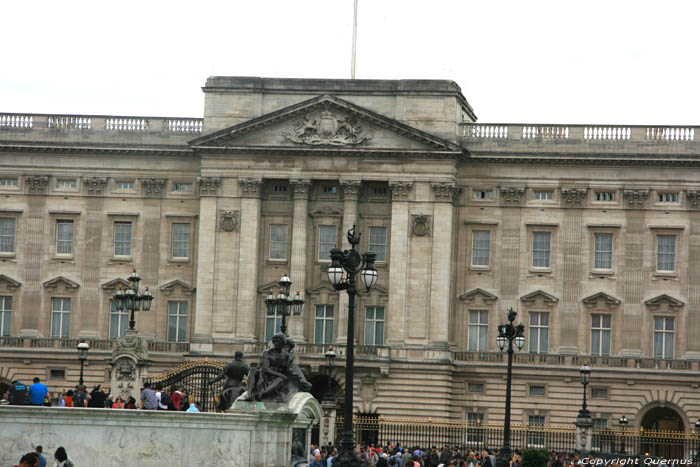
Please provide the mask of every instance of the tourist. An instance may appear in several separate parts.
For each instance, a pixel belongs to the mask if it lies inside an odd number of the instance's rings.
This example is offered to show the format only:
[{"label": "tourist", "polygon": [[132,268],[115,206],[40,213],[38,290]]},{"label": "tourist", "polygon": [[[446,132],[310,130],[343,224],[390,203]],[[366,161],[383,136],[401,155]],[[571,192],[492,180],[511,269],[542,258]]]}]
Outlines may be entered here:
[{"label": "tourist", "polygon": [[200,405],[199,401],[198,401],[193,404],[192,403],[186,411],[186,412],[195,413],[199,413],[200,411]]},{"label": "tourist", "polygon": [[[73,407],[73,397],[74,393],[73,390],[67,390],[69,391],[64,391],[61,397],[61,403],[59,403],[60,406],[67,407]],[[63,405],[60,404],[62,403]]]},{"label": "tourist", "polygon": [[162,390],[162,385],[157,383],[156,388],[156,395],[158,410],[168,410],[168,406],[171,402],[170,397],[168,393]]},{"label": "tourist", "polygon": [[125,405],[123,401],[120,396],[117,396],[117,397],[113,404],[111,408],[118,409],[123,409]]},{"label": "tourist", "polygon": [[20,460],[19,462],[20,463],[13,467],[38,467],[39,463],[39,458],[35,452],[25,454]]},{"label": "tourist", "polygon": [[125,405],[124,406],[125,409],[137,409],[136,400],[133,396],[129,396],[129,397]]},{"label": "tourist", "polygon": [[317,448],[314,458],[311,462],[308,467],[326,467],[326,464],[322,462],[322,457],[320,452]]},{"label": "tourist", "polygon": [[170,410],[180,410],[183,397],[183,393],[178,390],[177,386],[172,385],[170,389],[170,393],[171,405]]},{"label": "tourist", "polygon": [[64,447],[57,447],[54,457],[55,458],[54,467],[74,467],[73,462],[69,458]]},{"label": "tourist", "polygon": [[83,408],[88,406],[89,395],[86,392],[84,385],[78,385],[74,394],[73,395],[73,407]]},{"label": "tourist", "polygon": [[33,384],[28,388],[29,402],[30,404],[36,406],[42,406],[48,393],[47,386],[40,382],[40,377],[35,377],[33,380]]},{"label": "tourist", "polygon": [[46,467],[46,458],[43,454],[43,448],[41,445],[37,445],[39,446],[36,446],[35,451],[38,457],[38,467]]},{"label": "tourist", "polygon": [[102,389],[100,384],[96,384],[90,394],[90,397],[88,401],[88,407],[95,408],[104,408],[105,404],[106,394]]},{"label": "tourist", "polygon": [[158,410],[158,403],[157,399],[156,394],[151,388],[150,382],[146,381],[144,384],[144,388],[141,394],[141,409],[148,410]]}]

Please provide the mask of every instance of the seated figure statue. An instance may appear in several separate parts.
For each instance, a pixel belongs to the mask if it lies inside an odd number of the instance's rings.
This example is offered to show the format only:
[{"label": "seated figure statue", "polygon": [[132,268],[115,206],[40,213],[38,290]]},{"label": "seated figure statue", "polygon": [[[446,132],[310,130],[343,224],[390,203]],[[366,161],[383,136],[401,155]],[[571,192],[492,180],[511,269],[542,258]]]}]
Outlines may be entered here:
[{"label": "seated figure statue", "polygon": [[295,392],[311,390],[311,385],[306,379],[300,369],[294,362],[294,357],[291,352],[295,343],[280,332],[272,337],[273,348],[263,351],[259,365],[251,369],[248,378],[246,400],[253,401],[270,401],[287,402]]}]

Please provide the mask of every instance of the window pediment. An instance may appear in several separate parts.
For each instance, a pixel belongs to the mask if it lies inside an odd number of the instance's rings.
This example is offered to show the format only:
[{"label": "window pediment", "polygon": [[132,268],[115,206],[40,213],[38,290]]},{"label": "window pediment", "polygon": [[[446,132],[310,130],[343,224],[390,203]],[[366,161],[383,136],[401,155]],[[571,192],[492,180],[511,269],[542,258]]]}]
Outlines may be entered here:
[{"label": "window pediment", "polygon": [[5,275],[1,274],[0,275],[0,286],[2,286],[6,289],[10,291],[14,291],[21,286],[21,283]]},{"label": "window pediment", "polygon": [[53,291],[62,286],[65,290],[71,292],[75,292],[80,286],[79,284],[63,276],[58,276],[54,278],[46,281],[42,285],[48,290]]},{"label": "window pediment", "polygon": [[541,290],[538,290],[522,296],[520,298],[524,305],[528,306],[532,306],[539,302],[546,306],[551,307],[555,305],[559,300],[558,298]]},{"label": "window pediment", "polygon": [[591,308],[595,308],[601,306],[601,305],[611,309],[617,308],[622,301],[606,293],[601,291],[597,293],[583,299],[582,300],[586,307]]},{"label": "window pediment", "polygon": [[497,296],[484,290],[480,288],[476,288],[462,294],[457,297],[470,305],[480,300],[484,304],[488,305],[494,303],[498,298]]},{"label": "window pediment", "polygon": [[189,296],[196,290],[188,283],[179,279],[175,279],[159,286],[159,290],[160,290],[167,296],[171,295],[171,294],[179,289],[183,295]]},{"label": "window pediment", "polygon": [[677,311],[681,309],[685,304],[685,303],[677,299],[666,294],[662,294],[644,302],[650,310],[656,311],[665,309],[669,311]]},{"label": "window pediment", "polygon": [[102,289],[109,293],[113,293],[120,288],[128,288],[132,285],[128,281],[122,278],[117,278],[110,281],[103,283],[101,286]]}]

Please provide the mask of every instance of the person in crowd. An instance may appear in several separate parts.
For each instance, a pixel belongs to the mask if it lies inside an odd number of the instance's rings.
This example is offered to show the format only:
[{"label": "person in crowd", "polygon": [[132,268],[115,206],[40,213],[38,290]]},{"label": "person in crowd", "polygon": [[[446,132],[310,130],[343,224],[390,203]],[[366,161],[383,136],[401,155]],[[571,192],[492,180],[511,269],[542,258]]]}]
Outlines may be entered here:
[{"label": "person in crowd", "polygon": [[74,463],[70,460],[64,447],[61,446],[56,449],[54,456],[55,461],[54,463],[54,467],[74,467]]},{"label": "person in crowd", "polygon": [[156,396],[158,405],[158,410],[168,410],[168,407],[171,401],[168,393],[165,390],[164,392],[161,384],[157,384],[155,392],[156,392]]},{"label": "person in crowd", "polygon": [[111,408],[118,409],[122,409],[125,407],[125,403],[123,401],[120,396],[117,396],[115,401],[113,403]]},{"label": "person in crowd", "polygon": [[171,398],[170,410],[174,410],[178,411],[180,410],[183,397],[183,393],[173,384],[170,389],[170,400]]},{"label": "person in crowd", "polygon": [[46,467],[46,462],[47,464],[46,458],[43,454],[43,448],[41,445],[37,445],[35,449],[35,453],[37,454],[38,460],[38,467]]},{"label": "person in crowd", "polygon": [[187,412],[194,413],[198,413],[201,411],[200,408],[200,403],[201,402],[197,401],[195,403],[190,405],[190,407],[185,411]]},{"label": "person in crowd", "polygon": [[108,393],[105,400],[104,405],[105,408],[112,408],[112,407],[114,404],[113,395]]},{"label": "person in crowd", "polygon": [[48,393],[48,389],[47,386],[40,382],[40,378],[36,376],[33,380],[33,384],[28,388],[29,402],[30,404],[36,406],[40,406],[44,405],[45,399]]},{"label": "person in crowd", "polygon": [[88,407],[89,397],[87,393],[84,385],[78,385],[73,395],[73,407],[77,407],[81,408]]},{"label": "person in crowd", "polygon": [[65,391],[62,396],[63,404],[64,407],[73,407],[73,397],[74,393],[73,390],[69,389],[69,390]]},{"label": "person in crowd", "polygon": [[19,462],[20,463],[13,467],[38,467],[39,463],[39,458],[35,452],[31,452],[23,455]]},{"label": "person in crowd", "polygon": [[95,408],[104,408],[105,404],[106,396],[105,392],[102,389],[100,384],[96,384],[90,394],[90,397],[88,401],[88,407]]},{"label": "person in crowd", "polygon": [[137,409],[136,400],[133,396],[130,396],[125,404],[124,408],[127,409]]},{"label": "person in crowd", "polygon": [[309,465],[309,467],[326,467],[326,464],[322,462],[322,456],[320,452],[321,451],[318,451]]},{"label": "person in crowd", "polygon": [[144,384],[144,388],[141,394],[141,409],[148,410],[158,410],[158,403],[156,394],[151,387],[150,382],[146,381]]},{"label": "person in crowd", "polygon": [[19,380],[14,380],[12,384],[11,388],[9,392],[9,400],[11,405],[25,405],[27,402],[27,386]]}]

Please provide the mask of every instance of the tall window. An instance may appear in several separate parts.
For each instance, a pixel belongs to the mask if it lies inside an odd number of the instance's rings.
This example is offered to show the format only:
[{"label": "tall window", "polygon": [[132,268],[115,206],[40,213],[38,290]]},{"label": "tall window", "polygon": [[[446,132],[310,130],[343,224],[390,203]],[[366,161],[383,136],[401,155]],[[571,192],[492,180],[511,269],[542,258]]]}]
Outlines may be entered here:
[{"label": "tall window", "polygon": [[608,429],[608,418],[592,418],[593,424],[592,447],[592,451],[598,451],[611,452],[610,440],[610,436],[603,434],[595,434],[595,433]]},{"label": "tall window", "polygon": [[128,321],[128,312],[124,307],[121,311],[117,309],[116,305],[116,301],[112,300],[110,302],[110,339],[116,339],[124,335],[125,333]]},{"label": "tall window", "polygon": [[533,260],[533,267],[538,268],[550,268],[550,242],[551,232],[533,232],[533,248],[532,252]]},{"label": "tall window", "polygon": [[369,251],[376,252],[376,261],[386,261],[387,232],[387,227],[369,227]]},{"label": "tall window", "polygon": [[383,345],[384,329],[384,307],[366,307],[365,330],[365,345],[374,346],[379,346]]},{"label": "tall window", "polygon": [[74,220],[56,220],[56,253],[59,254],[69,255],[73,254]]},{"label": "tall window", "polygon": [[187,301],[168,301],[168,332],[167,339],[168,341],[181,342],[187,339]]},{"label": "tall window", "polygon": [[549,312],[530,312],[530,328],[529,351],[532,353],[548,353],[548,336],[549,316]]},{"label": "tall window", "polygon": [[611,316],[608,314],[593,314],[592,317],[591,340],[591,355],[600,356],[610,356]]},{"label": "tall window", "polygon": [[472,266],[488,266],[490,263],[490,231],[486,230],[474,230],[472,233]]},{"label": "tall window", "polygon": [[319,225],[319,234],[318,257],[321,260],[330,260],[330,250],[336,247],[336,226],[332,225]]},{"label": "tall window", "polygon": [[333,305],[316,305],[314,342],[316,344],[333,344],[333,326],[334,310]]},{"label": "tall window", "polygon": [[528,447],[544,447],[545,435],[544,431],[545,419],[545,415],[528,415],[528,424],[527,441]]},{"label": "tall window", "polygon": [[132,222],[115,222],[114,227],[114,256],[131,256],[132,230]]},{"label": "tall window", "polygon": [[9,296],[0,296],[0,336],[5,337],[10,336],[11,323],[12,301],[13,297]]},{"label": "tall window", "polygon": [[16,218],[0,218],[0,253],[15,253],[15,234]]},{"label": "tall window", "polygon": [[469,311],[468,340],[468,350],[473,351],[487,351],[488,311]]},{"label": "tall window", "polygon": [[674,317],[654,317],[654,358],[672,359],[674,350]]},{"label": "tall window", "polygon": [[657,271],[675,271],[675,245],[676,235],[657,235]]},{"label": "tall window", "polygon": [[480,412],[468,412],[467,415],[467,421],[468,425],[467,432],[467,441],[470,443],[482,443],[484,436],[484,430],[483,426],[484,422],[484,413]]},{"label": "tall window", "polygon": [[65,338],[69,337],[70,323],[71,298],[52,298],[52,311],[51,338]]},{"label": "tall window", "polygon": [[280,308],[276,305],[270,304],[266,304],[265,336],[265,342],[270,342],[273,336],[274,335],[281,332],[282,318],[282,314]]},{"label": "tall window", "polygon": [[613,245],[613,235],[610,233],[596,233],[594,236],[594,269],[612,269]]},{"label": "tall window", "polygon": [[287,240],[288,226],[285,224],[270,224],[270,234],[269,257],[270,260],[287,260]]},{"label": "tall window", "polygon": [[189,258],[190,236],[190,223],[173,223],[172,228],[172,258]]}]

